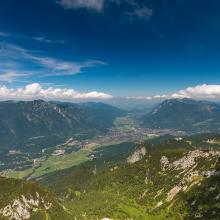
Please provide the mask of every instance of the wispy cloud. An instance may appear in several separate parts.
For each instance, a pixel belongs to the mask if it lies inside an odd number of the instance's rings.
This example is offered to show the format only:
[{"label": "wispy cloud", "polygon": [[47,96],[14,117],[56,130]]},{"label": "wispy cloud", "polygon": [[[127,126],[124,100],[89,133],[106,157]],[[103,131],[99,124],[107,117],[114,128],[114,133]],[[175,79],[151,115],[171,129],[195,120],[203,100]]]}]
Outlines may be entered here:
[{"label": "wispy cloud", "polygon": [[99,65],[106,65],[106,63],[98,60],[91,60],[78,62],[72,61],[68,61],[47,56],[40,55],[33,51],[29,51],[23,48],[16,45],[10,44],[2,44],[0,47],[0,81],[6,81],[7,78],[14,82],[16,79],[20,79],[23,77],[27,77],[29,72],[30,77],[34,75],[38,77],[58,76],[73,75],[81,73],[89,68],[95,67]]},{"label": "wispy cloud", "polygon": [[133,21],[137,19],[150,20],[150,18],[151,18],[153,14],[153,10],[145,6],[135,6],[137,7],[133,10],[128,12],[126,12],[126,14],[131,22],[132,21]]},{"label": "wispy cloud", "polygon": [[4,82],[8,82],[10,83],[14,82],[23,81],[23,79],[29,76],[30,76],[30,74],[20,73],[9,71],[11,72],[0,73],[0,81]]},{"label": "wispy cloud", "polygon": [[116,3],[120,6],[122,5],[126,5],[127,6],[125,10],[123,11],[122,12],[123,17],[127,18],[128,21],[133,22],[137,20],[149,21],[153,15],[154,11],[154,10],[147,5],[146,2],[142,2],[137,0],[112,0],[109,2],[113,2]]},{"label": "wispy cloud", "polygon": [[110,99],[114,97],[110,95],[102,92],[100,92],[94,91],[86,93],[79,92],[73,89],[63,88],[58,88],[52,87],[44,88],[38,83],[33,83],[20,88],[15,89],[13,88],[9,88],[5,86],[0,86],[0,100],[6,100],[10,99],[15,100],[28,100],[39,99],[50,100],[73,101],[79,99]]},{"label": "wispy cloud", "polygon": [[48,38],[41,36],[37,36],[39,37],[31,37],[31,39],[41,42],[51,44],[64,44],[65,42],[65,40],[56,40],[46,39]]},{"label": "wispy cloud", "polygon": [[130,96],[125,98],[129,99],[144,100],[153,100],[166,99],[167,97],[167,95],[155,95],[153,96]]},{"label": "wispy cloud", "polygon": [[2,32],[0,32],[0,37],[4,37],[8,36],[8,33]]},{"label": "wispy cloud", "polygon": [[83,70],[84,69],[94,67],[98,65],[106,65],[106,63],[101,61],[94,60],[81,62],[70,62],[56,59],[49,57],[42,57],[36,56],[32,56],[29,58],[37,62],[45,68],[49,69],[48,70],[48,72],[43,75],[46,76],[52,76],[69,75],[73,75],[81,73]]},{"label": "wispy cloud", "polygon": [[[59,0],[58,3],[65,9],[77,9],[82,8],[95,10],[97,12],[102,12],[106,9],[107,11],[109,4],[114,4],[118,6],[119,7],[122,6],[122,13],[122,17],[126,16],[129,20],[129,21],[133,21],[137,19],[139,19],[147,21],[152,17],[153,13],[153,9],[147,7],[146,3],[140,3],[140,1],[136,0]],[[124,7],[121,5],[126,5],[126,7]]]},{"label": "wispy cloud", "polygon": [[15,33],[8,33],[0,31],[0,37],[2,37],[6,39],[13,40],[20,40],[37,41],[42,43],[51,44],[63,44],[67,42],[65,40],[57,39],[49,39],[45,36],[28,36],[23,34]]},{"label": "wispy cloud", "polygon": [[100,10],[101,12],[104,6],[104,0],[61,0],[58,2],[63,8],[68,9],[72,9],[83,8],[95,10],[100,12]]}]

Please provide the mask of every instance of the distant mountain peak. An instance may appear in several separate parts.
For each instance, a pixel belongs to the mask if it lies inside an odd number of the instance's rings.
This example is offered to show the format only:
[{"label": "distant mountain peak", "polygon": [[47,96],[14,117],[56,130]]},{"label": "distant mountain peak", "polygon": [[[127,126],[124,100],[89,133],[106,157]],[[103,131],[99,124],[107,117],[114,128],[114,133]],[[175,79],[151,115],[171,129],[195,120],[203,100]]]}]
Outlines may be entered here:
[{"label": "distant mountain peak", "polygon": [[195,100],[186,98],[182,99],[169,99],[164,101],[158,105],[149,113],[142,117],[142,121],[144,126],[151,128],[158,128],[179,130],[189,132],[210,132],[219,130],[220,120],[220,105],[216,103],[212,102]]},{"label": "distant mountain peak", "polygon": [[200,101],[194,99],[188,98],[174,98],[170,99],[167,99],[160,104],[164,104],[177,103],[179,103],[192,104],[200,102]]}]

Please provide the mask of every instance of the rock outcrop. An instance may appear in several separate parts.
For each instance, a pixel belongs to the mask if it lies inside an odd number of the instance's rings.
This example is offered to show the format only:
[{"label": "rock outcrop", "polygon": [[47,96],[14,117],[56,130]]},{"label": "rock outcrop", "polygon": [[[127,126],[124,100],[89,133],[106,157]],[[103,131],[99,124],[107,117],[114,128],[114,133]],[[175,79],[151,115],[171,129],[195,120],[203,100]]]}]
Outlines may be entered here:
[{"label": "rock outcrop", "polygon": [[141,160],[146,154],[146,148],[144,147],[142,147],[134,151],[132,155],[128,157],[127,162],[132,164]]},{"label": "rock outcrop", "polygon": [[52,206],[52,203],[48,202],[46,202],[44,198],[40,196],[38,192],[36,192],[36,195],[34,199],[34,197],[30,195],[29,197],[22,195],[19,197],[13,200],[4,207],[0,209],[0,214],[1,214],[5,217],[7,217],[12,220],[20,220],[29,219],[31,218],[31,214],[32,212],[36,212],[40,209],[44,209],[45,211],[49,210]]}]

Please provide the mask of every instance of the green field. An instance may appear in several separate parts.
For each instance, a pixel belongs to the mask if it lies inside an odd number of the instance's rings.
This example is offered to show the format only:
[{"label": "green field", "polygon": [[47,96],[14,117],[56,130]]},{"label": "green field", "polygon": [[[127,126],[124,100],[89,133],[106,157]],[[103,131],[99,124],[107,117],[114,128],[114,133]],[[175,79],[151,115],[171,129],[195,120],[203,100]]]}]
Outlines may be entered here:
[{"label": "green field", "polygon": [[61,170],[74,166],[78,165],[89,160],[90,160],[89,155],[96,150],[104,147],[121,143],[122,142],[110,141],[108,143],[101,145],[97,145],[88,149],[82,148],[78,151],[67,154],[60,156],[50,156],[44,161],[41,164],[38,168],[30,168],[20,171],[13,170],[9,170],[7,174],[8,177],[21,179],[26,177],[32,173],[34,170],[33,177],[38,177],[43,175],[49,173],[59,170]]},{"label": "green field", "polygon": [[[88,160],[90,160],[89,159],[88,155],[95,149],[89,149],[91,150],[85,149],[80,149],[79,151],[64,155],[60,156],[52,156],[48,157],[45,161],[42,162],[41,166],[35,169],[34,174],[35,177],[38,177],[47,173],[54,172],[52,171],[60,170],[71,167],[72,166],[77,165]],[[25,177],[32,173],[33,169],[34,168],[31,168],[21,171],[12,170],[7,173],[8,177],[14,178],[18,178],[20,179]]]},{"label": "green field", "polygon": [[21,170],[23,171],[10,170],[7,172],[7,176],[11,178],[22,179],[27,176],[31,174],[33,170],[33,168],[28,168],[30,169]]}]

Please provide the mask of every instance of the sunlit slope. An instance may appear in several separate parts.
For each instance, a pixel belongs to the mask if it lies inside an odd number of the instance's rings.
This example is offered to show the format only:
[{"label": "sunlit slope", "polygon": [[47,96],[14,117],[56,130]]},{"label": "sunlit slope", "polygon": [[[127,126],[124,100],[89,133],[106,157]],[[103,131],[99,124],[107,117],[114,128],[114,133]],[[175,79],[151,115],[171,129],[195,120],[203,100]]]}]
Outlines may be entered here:
[{"label": "sunlit slope", "polygon": [[163,128],[176,130],[183,131],[189,134],[195,133],[199,133],[212,132],[219,131],[220,125],[220,104],[204,101],[198,101],[190,99],[169,99],[171,100],[166,100],[154,108],[151,112],[144,115],[141,119],[141,123],[145,126],[151,128]]},{"label": "sunlit slope", "polygon": [[[127,156],[127,160],[123,159],[112,164],[106,165],[104,169],[102,168],[106,162],[102,161],[103,166],[94,163],[88,163],[67,171],[51,177],[52,182],[46,178],[44,183],[49,185],[63,201],[63,202],[77,219],[101,219],[105,217],[112,219],[142,219],[146,220],[157,219],[218,219],[220,211],[219,161],[220,151],[218,145],[214,145],[207,143],[207,139],[201,140],[186,139],[182,140],[169,139],[161,143],[152,145],[145,143],[139,145],[135,151]],[[205,145],[201,148],[197,147],[201,141]]]},{"label": "sunlit slope", "polygon": [[0,178],[0,219],[5,219],[5,220],[9,219],[18,220],[28,219],[39,220],[53,220],[68,219],[66,220],[73,219],[71,215],[65,207],[60,203],[56,197],[45,188],[35,183],[12,179]]}]

